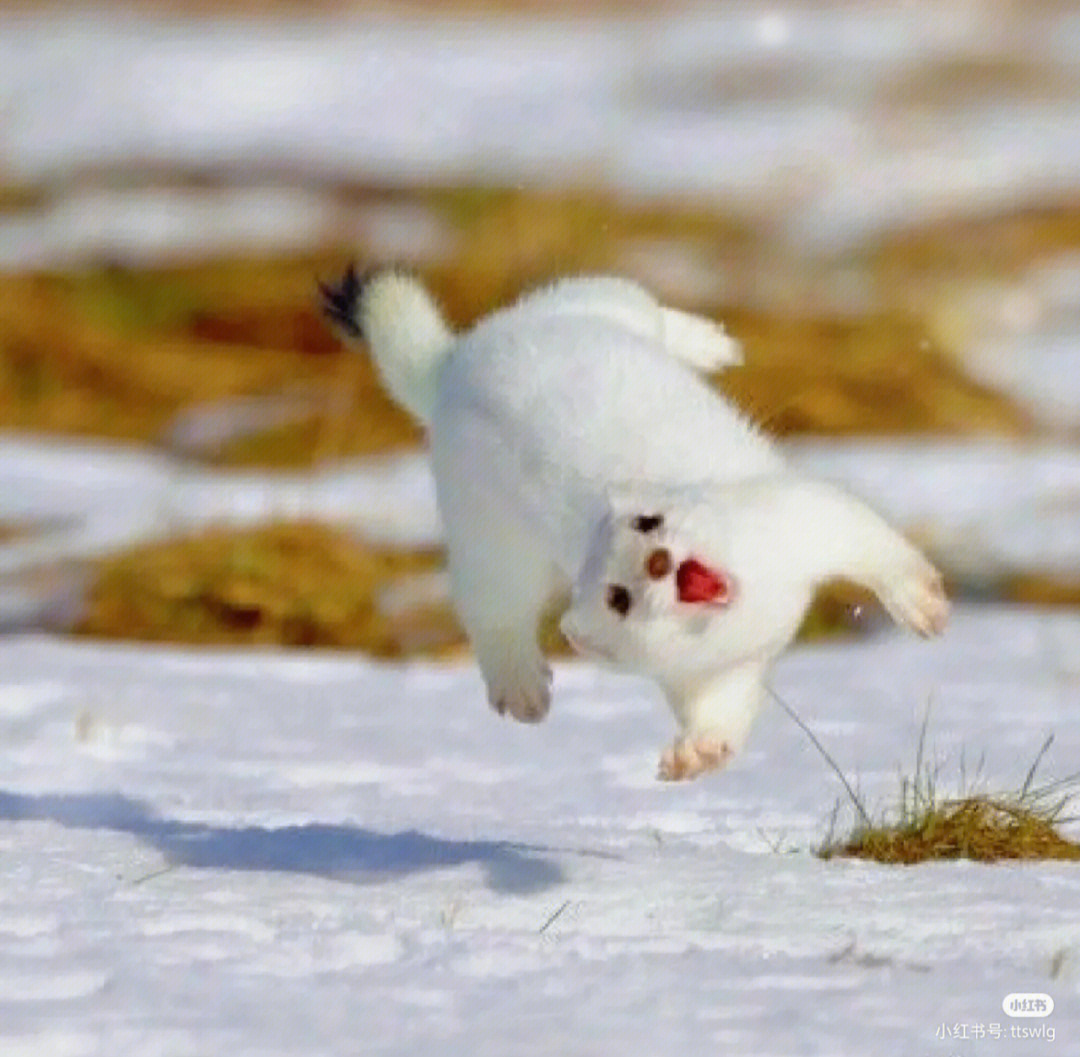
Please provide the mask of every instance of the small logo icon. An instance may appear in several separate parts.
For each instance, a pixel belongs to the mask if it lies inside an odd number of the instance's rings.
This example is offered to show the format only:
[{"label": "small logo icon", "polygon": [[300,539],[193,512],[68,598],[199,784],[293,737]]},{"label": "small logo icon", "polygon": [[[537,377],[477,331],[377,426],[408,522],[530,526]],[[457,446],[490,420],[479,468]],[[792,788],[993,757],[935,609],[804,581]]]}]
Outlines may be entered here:
[{"label": "small logo icon", "polygon": [[1050,995],[1043,993],[1009,993],[1002,1001],[1002,1009],[1009,1016],[1015,1018],[1043,1018],[1049,1016],[1054,1010],[1054,1001]]}]

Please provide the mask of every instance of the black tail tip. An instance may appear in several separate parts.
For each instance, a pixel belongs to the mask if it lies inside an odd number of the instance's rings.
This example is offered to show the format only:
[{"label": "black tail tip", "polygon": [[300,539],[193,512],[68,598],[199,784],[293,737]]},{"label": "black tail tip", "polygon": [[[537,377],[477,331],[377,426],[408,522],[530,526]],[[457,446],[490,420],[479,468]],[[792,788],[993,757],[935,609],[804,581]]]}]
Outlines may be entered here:
[{"label": "black tail tip", "polygon": [[321,300],[322,314],[338,328],[352,337],[364,338],[359,322],[359,304],[366,278],[358,273],[355,262],[350,262],[344,274],[337,283],[326,283],[316,280]]}]

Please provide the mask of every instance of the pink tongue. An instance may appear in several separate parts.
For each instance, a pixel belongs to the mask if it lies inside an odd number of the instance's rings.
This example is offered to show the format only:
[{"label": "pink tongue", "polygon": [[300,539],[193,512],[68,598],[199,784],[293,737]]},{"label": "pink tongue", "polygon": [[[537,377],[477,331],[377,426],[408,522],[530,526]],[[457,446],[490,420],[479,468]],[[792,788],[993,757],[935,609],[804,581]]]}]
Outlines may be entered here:
[{"label": "pink tongue", "polygon": [[680,601],[691,603],[698,602],[725,601],[728,589],[726,579],[695,559],[691,558],[682,562],[677,569],[676,578],[678,597]]}]

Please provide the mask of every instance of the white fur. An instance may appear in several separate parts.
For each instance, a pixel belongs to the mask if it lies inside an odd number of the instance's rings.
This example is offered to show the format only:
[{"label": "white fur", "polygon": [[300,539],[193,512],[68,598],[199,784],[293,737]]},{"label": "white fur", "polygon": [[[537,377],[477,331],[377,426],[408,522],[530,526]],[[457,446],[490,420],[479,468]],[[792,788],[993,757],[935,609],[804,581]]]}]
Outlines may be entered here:
[{"label": "white fur", "polygon": [[[945,616],[937,575],[916,550],[853,497],[791,474],[773,445],[690,368],[710,370],[738,361],[738,347],[715,323],[661,306],[637,284],[606,277],[566,280],[535,292],[453,339],[418,282],[391,272],[370,279],[361,298],[361,326],[391,392],[428,424],[439,504],[446,526],[452,594],[478,658],[493,706],[527,722],[543,718],[549,706],[549,673],[536,640],[538,620],[554,598],[573,588],[573,603],[562,625],[577,645],[621,666],[653,676],[663,688],[685,734],[661,764],[664,777],[688,777],[721,763],[744,744],[769,664],[793,637],[816,584],[829,575],[847,575],[876,589],[893,614],[922,630],[936,630]],[[738,595],[726,608],[676,602],[671,578],[651,582],[641,571],[651,540],[630,526],[634,515],[663,513],[662,539],[674,555],[694,555],[732,572]],[[624,619],[605,606],[605,588],[612,582],[632,584],[636,606]]]},{"label": "white fur", "polygon": [[[927,636],[942,631],[948,611],[939,574],[920,552],[865,505],[834,486],[782,471],[730,483],[641,489],[631,486],[614,489],[607,513],[601,518],[575,583],[571,605],[561,620],[563,629],[580,650],[650,674],[664,690],[690,744],[721,742],[725,758],[741,749],[760,704],[764,675],[798,630],[816,588],[830,579],[843,578],[873,590],[896,620]],[[691,558],[723,573],[731,585],[731,601],[723,603],[679,602],[675,574],[680,562]],[[624,616],[607,605],[607,590],[612,583],[626,587],[633,602]],[[659,549],[670,555],[671,572],[657,580],[647,575],[647,557]],[[692,777],[693,763],[678,763],[678,746],[660,770],[664,777]],[[644,533],[634,525],[641,513],[662,518],[662,525]]]},{"label": "white fur", "polygon": [[449,351],[454,337],[428,291],[411,275],[388,269],[371,277],[364,285],[358,306],[356,324],[375,354],[375,361],[386,388],[398,402],[423,423],[429,422],[436,395],[438,367]]},{"label": "white fur", "polygon": [[727,335],[722,325],[707,318],[663,306],[640,284],[623,278],[608,276],[588,276],[560,280],[523,296],[507,313],[513,325],[519,325],[525,315],[576,315],[607,320],[661,346],[670,355],[703,372],[713,372],[742,363],[741,347],[736,340]]}]

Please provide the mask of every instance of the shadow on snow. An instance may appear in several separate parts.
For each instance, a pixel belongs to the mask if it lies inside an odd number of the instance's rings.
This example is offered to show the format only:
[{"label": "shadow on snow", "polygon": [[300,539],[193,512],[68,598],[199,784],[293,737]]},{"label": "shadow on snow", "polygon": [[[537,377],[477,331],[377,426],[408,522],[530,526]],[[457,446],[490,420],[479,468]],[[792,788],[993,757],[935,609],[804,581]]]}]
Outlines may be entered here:
[{"label": "shadow on snow", "polygon": [[10,821],[50,821],[72,829],[104,829],[131,835],[156,847],[172,865],[237,870],[298,872],[363,883],[387,880],[421,871],[475,862],[483,866],[489,886],[497,891],[522,894],[539,891],[564,881],[562,868],[538,853],[550,850],[502,841],[444,839],[413,830],[385,834],[346,824],[309,823],[276,827],[244,826],[230,827],[160,818],[147,804],[120,794],[55,794],[29,795],[0,791],[0,819]]}]

